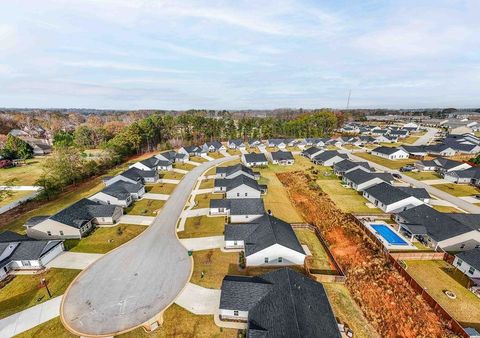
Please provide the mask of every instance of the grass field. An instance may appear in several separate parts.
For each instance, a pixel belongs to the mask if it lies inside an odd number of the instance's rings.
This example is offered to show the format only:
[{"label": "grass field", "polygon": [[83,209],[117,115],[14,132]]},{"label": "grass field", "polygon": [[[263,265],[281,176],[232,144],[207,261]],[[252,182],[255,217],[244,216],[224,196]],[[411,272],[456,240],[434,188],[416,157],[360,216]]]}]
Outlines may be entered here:
[{"label": "grass field", "polygon": [[202,180],[199,188],[202,189],[209,189],[214,187],[214,179],[205,179],[203,180]]},{"label": "grass field", "polygon": [[418,140],[419,136],[411,135],[405,138],[406,139],[401,139],[401,142],[407,144],[411,144]]},{"label": "grass field", "polygon": [[190,281],[195,284],[208,288],[213,288],[220,289],[224,276],[228,274],[241,274],[238,270],[239,256],[239,252],[233,252],[229,253],[223,252],[218,249],[213,250],[205,250],[193,252],[194,266],[193,273]]},{"label": "grass field", "polygon": [[446,206],[434,205],[433,208],[438,211],[445,213],[461,213],[463,212],[454,207],[450,206]]},{"label": "grass field", "polygon": [[203,163],[208,161],[208,160],[202,157],[198,156],[192,156],[191,158],[190,156],[190,161],[198,162],[199,163]]},{"label": "grass field", "polygon": [[302,245],[307,245],[312,254],[313,258],[312,264],[311,268],[322,270],[331,271],[336,271],[331,265],[330,260],[322,245],[319,240],[316,236],[315,233],[307,229],[295,229],[295,233],[297,237]]},{"label": "grass field", "polygon": [[136,201],[131,205],[125,209],[126,214],[130,215],[153,216],[157,215],[158,211],[165,205],[165,201],[160,200],[144,199]]},{"label": "grass field", "polygon": [[161,174],[161,178],[166,179],[170,179],[181,180],[184,176],[184,174],[172,171],[168,171]]},{"label": "grass field", "polygon": [[222,194],[217,194],[207,193],[205,194],[199,194],[195,196],[195,200],[196,204],[194,208],[192,209],[209,208],[210,200],[213,199],[221,199],[223,198]]},{"label": "grass field", "polygon": [[72,252],[95,253],[106,253],[134,238],[146,229],[147,227],[142,225],[124,224],[120,224],[113,227],[107,227],[95,228],[91,234],[81,240],[75,239],[70,239],[65,241],[65,245],[66,249]]},{"label": "grass field", "polygon": [[9,180],[16,179],[15,185],[27,185],[25,186],[34,185],[43,172],[42,167],[43,163],[47,157],[37,157],[27,160],[23,164],[23,160],[18,166],[12,168],[4,169],[0,169],[0,185],[2,185]]},{"label": "grass field", "polygon": [[60,317],[56,317],[48,321],[22,333],[13,337],[18,338],[48,338],[52,337],[59,338],[73,338],[78,337],[66,330],[61,322]]},{"label": "grass field", "polygon": [[445,184],[440,184],[432,185],[432,187],[436,188],[457,197],[470,196],[478,194],[480,194],[480,189],[470,185],[464,184],[447,183]]},{"label": "grass field", "polygon": [[317,182],[325,193],[329,195],[332,200],[343,212],[350,213],[370,213],[374,214],[383,213],[380,209],[376,208],[371,208],[367,207],[365,203],[368,202],[364,197],[353,189],[344,188],[341,184],[341,180],[318,180]]},{"label": "grass field", "polygon": [[146,188],[146,192],[150,193],[163,194],[167,194],[167,195],[171,194],[176,187],[178,185],[174,184],[163,183],[159,183],[157,184],[152,185],[148,185],[144,188]]},{"label": "grass field", "polygon": [[430,172],[426,171],[427,172],[409,172],[403,173],[406,175],[420,181],[427,180],[441,179],[441,177],[438,173],[434,172]]},{"label": "grass field", "polygon": [[228,154],[233,155],[241,155],[241,151],[237,149],[232,149],[228,148],[227,151]]},{"label": "grass field", "polygon": [[[407,271],[422,287],[426,288],[427,292],[458,321],[463,325],[473,327],[480,331],[480,298],[477,297],[465,287],[467,281],[467,277],[443,260],[437,260],[433,261],[406,261]],[[450,299],[444,294],[444,290],[449,290],[455,293],[457,299]]]},{"label": "grass field", "polygon": [[341,323],[345,323],[353,330],[355,337],[364,338],[380,338],[380,336],[371,325],[369,321],[365,317],[361,309],[357,304],[345,286],[337,283],[323,283],[326,292],[334,313]]},{"label": "grass field", "polygon": [[212,152],[207,154],[209,155],[208,156],[213,158],[215,159],[222,158],[225,156],[218,152]]},{"label": "grass field", "polygon": [[17,275],[4,287],[0,289],[0,319],[44,302],[50,299],[45,288],[39,288],[38,286],[42,278],[47,279],[48,286],[53,298],[62,295],[68,286],[80,272],[80,270],[51,268],[44,272],[34,275]]},{"label": "grass field", "polygon": [[189,171],[195,168],[196,166],[192,164],[188,163],[175,163],[174,168],[179,169],[185,170]]},{"label": "grass field", "polygon": [[[7,197],[1,200],[0,201],[0,207],[8,204],[12,202],[16,201],[21,198],[28,196],[35,193],[34,191],[12,191],[10,195],[10,196]],[[1,171],[0,173],[1,175]]]},{"label": "grass field", "polygon": [[224,231],[224,225],[225,221],[224,217],[218,217],[199,216],[195,217],[191,217],[187,218],[185,225],[185,230],[177,233],[179,238],[188,238],[201,237],[218,236],[223,235]]},{"label": "grass field", "polygon": [[293,165],[277,165],[269,163],[269,165],[265,168],[258,169],[261,174],[267,171],[276,173],[281,172],[303,171],[313,166],[313,164],[306,158],[302,156],[296,155],[294,157],[295,161]]},{"label": "grass field", "polygon": [[396,160],[395,161],[386,159],[381,157],[366,153],[358,152],[360,153],[355,153],[355,155],[362,158],[373,162],[391,169],[398,169],[408,164],[410,164],[414,162],[412,159]]}]

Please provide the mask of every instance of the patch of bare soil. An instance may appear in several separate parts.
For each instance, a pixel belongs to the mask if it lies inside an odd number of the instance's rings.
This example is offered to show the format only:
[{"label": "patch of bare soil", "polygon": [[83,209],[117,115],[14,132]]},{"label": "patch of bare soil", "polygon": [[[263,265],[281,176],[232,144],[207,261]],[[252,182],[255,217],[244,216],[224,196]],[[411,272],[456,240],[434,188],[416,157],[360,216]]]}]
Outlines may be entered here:
[{"label": "patch of bare soil", "polygon": [[316,226],[320,229],[330,248],[334,257],[344,270],[347,277],[346,285],[355,300],[359,305],[367,318],[382,337],[454,337],[447,325],[413,290],[393,266],[386,259],[381,253],[379,248],[372,242],[354,221],[351,215],[343,213],[320,188],[309,184],[309,178],[303,172],[277,173],[278,178],[287,189],[291,200],[301,213],[307,222]]}]

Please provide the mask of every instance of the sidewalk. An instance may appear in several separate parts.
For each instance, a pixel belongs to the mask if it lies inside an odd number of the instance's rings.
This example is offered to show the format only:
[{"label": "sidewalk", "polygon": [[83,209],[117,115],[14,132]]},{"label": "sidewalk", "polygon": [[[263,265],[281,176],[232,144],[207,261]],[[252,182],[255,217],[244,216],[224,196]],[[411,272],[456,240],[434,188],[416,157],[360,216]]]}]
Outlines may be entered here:
[{"label": "sidewalk", "polygon": [[21,333],[45,322],[59,316],[61,300],[63,296],[58,296],[41,304],[27,309],[0,320],[0,338],[7,338]]},{"label": "sidewalk", "polygon": [[189,282],[184,289],[179,295],[175,301],[176,304],[193,313],[199,315],[205,315],[214,314],[218,312],[220,301],[220,297],[221,291],[217,289],[208,289],[195,284]]}]

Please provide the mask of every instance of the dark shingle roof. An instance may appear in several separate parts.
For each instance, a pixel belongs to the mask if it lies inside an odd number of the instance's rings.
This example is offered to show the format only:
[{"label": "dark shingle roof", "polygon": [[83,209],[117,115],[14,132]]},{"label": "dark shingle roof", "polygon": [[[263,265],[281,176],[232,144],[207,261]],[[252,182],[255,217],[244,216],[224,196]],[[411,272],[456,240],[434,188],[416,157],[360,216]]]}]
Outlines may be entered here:
[{"label": "dark shingle roof", "polygon": [[322,162],[326,161],[335,157],[338,156],[347,160],[348,156],[347,154],[342,154],[335,150],[327,150],[317,155],[312,159],[316,161]]},{"label": "dark shingle roof", "polygon": [[99,217],[111,217],[117,208],[119,208],[118,206],[110,205],[106,205],[99,203],[86,199],[81,199],[81,200],[66,208],[50,217],[50,219],[54,220],[67,225],[77,228],[79,228],[86,223],[94,218]]},{"label": "dark shingle roof", "polygon": [[311,155],[312,155],[318,152],[322,151],[323,150],[317,147],[310,147],[302,152],[304,153],[302,154]]},{"label": "dark shingle roof", "polygon": [[433,160],[437,165],[443,169],[448,170],[452,169],[461,165],[465,163],[462,162],[453,160],[440,157],[439,157],[434,160]]},{"label": "dark shingle roof", "polygon": [[277,161],[288,160],[294,160],[293,154],[289,151],[276,151],[278,152],[273,152],[271,153],[272,157],[272,159]]},{"label": "dark shingle roof", "polygon": [[157,175],[156,171],[152,170],[143,170],[133,167],[119,174],[120,175],[135,181],[141,181],[145,178],[155,177]]},{"label": "dark shingle roof", "polygon": [[337,172],[343,173],[344,172],[359,166],[370,170],[371,168],[368,162],[355,162],[348,159],[345,159],[345,160],[338,162],[334,165],[334,170]]},{"label": "dark shingle roof", "polygon": [[225,240],[243,240],[245,243],[245,250],[246,256],[249,256],[275,244],[279,244],[283,246],[303,254],[305,253],[292,228],[291,225],[273,216],[266,214],[250,223],[242,224],[225,224]]},{"label": "dark shingle roof", "polygon": [[[4,258],[0,263],[0,266],[3,266],[9,262],[13,261],[26,260],[39,260],[40,258],[62,242],[61,240],[52,240],[48,241],[42,240],[33,240],[29,238],[26,239],[22,237],[17,240],[14,240],[0,243],[0,255],[8,246],[13,246],[14,248],[13,252],[9,256]],[[4,233],[0,234],[3,235]]]},{"label": "dark shingle roof", "polygon": [[367,172],[361,169],[355,169],[355,170],[345,173],[343,177],[348,180],[353,182],[358,185],[369,181],[375,178],[379,178],[386,182],[390,182],[394,180],[393,176],[391,174],[387,173],[375,173]]},{"label": "dark shingle roof", "polygon": [[226,187],[227,192],[228,191],[237,187],[244,184],[256,190],[262,190],[260,186],[256,180],[251,178],[244,175],[239,175],[235,177],[230,179],[215,179],[214,184],[215,187]]},{"label": "dark shingle roof", "polygon": [[[415,233],[418,234],[426,234],[436,241],[440,241],[454,237],[468,232],[473,230],[473,228],[458,221],[449,214],[442,213],[424,204],[401,212],[397,215],[404,219],[408,227],[410,228],[409,224],[418,229],[421,227],[426,233]],[[476,215],[478,218],[480,215]]]},{"label": "dark shingle roof", "polygon": [[382,147],[378,147],[372,150],[372,152],[376,152],[387,155],[390,155],[400,150],[402,150],[396,147],[392,147],[380,146]]},{"label": "dark shingle roof", "polygon": [[225,167],[217,167],[216,172],[219,174],[224,174],[228,176],[238,171],[242,171],[252,176],[254,176],[254,171],[250,168],[242,164],[238,164],[234,165]]},{"label": "dark shingle roof", "polygon": [[257,277],[237,277],[227,276],[222,285],[220,308],[235,309],[240,306],[248,312],[248,337],[253,338],[261,337],[272,338],[309,337],[341,337],[336,320],[324,288],[322,284],[314,281],[306,276],[287,268],[283,268]]},{"label": "dark shingle roof", "polygon": [[244,143],[243,140],[239,139],[232,139],[234,140],[230,140],[229,143],[229,144],[233,144],[237,146],[239,146],[243,144]]},{"label": "dark shingle roof", "polygon": [[430,198],[430,196],[427,190],[423,188],[405,187],[396,187],[400,190],[408,194],[421,200]]},{"label": "dark shingle roof", "polygon": [[0,243],[11,242],[16,242],[20,241],[31,240],[30,238],[25,235],[21,235],[17,233],[10,231],[5,231],[1,233],[0,234]]},{"label": "dark shingle roof", "polygon": [[389,205],[403,200],[411,197],[411,195],[387,183],[383,182],[366,189],[364,192],[372,196],[377,200],[381,202],[386,205]]},{"label": "dark shingle roof", "polygon": [[480,248],[470,250],[466,251],[456,254],[457,257],[471,266],[478,270],[480,270]]},{"label": "dark shingle roof", "polygon": [[123,200],[129,197],[131,193],[138,193],[138,191],[144,186],[140,183],[130,183],[122,181],[118,181],[103,189],[102,192],[106,194]]},{"label": "dark shingle roof", "polygon": [[264,154],[262,153],[251,153],[250,154],[246,154],[244,155],[246,163],[268,162]]},{"label": "dark shingle roof", "polygon": [[230,215],[259,215],[265,212],[263,200],[259,198],[246,198],[244,199],[214,199],[210,200],[210,208],[225,208],[230,209]]}]

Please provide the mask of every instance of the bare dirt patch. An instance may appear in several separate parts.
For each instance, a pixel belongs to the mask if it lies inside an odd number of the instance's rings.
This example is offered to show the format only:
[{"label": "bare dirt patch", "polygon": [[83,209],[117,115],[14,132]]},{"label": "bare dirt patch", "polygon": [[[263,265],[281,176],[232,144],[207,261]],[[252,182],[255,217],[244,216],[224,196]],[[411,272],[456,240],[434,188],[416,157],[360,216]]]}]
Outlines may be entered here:
[{"label": "bare dirt patch", "polygon": [[378,248],[363,232],[353,220],[351,215],[343,213],[321,189],[311,190],[308,179],[303,172],[277,173],[279,179],[287,189],[290,198],[307,222],[318,227],[326,240],[334,257],[344,270],[347,276],[346,286],[372,325],[382,337],[443,337],[454,336],[448,328],[446,323],[413,291],[399,273],[387,261]]}]

